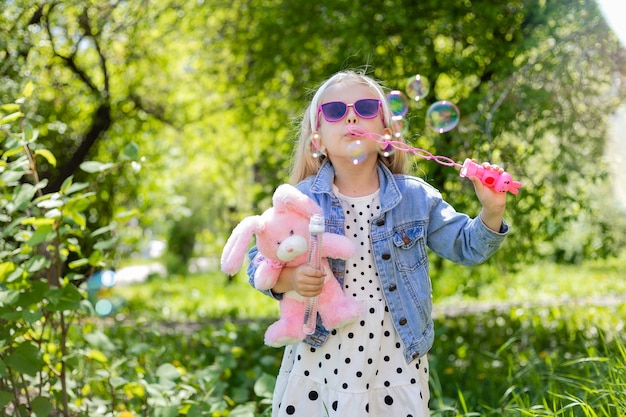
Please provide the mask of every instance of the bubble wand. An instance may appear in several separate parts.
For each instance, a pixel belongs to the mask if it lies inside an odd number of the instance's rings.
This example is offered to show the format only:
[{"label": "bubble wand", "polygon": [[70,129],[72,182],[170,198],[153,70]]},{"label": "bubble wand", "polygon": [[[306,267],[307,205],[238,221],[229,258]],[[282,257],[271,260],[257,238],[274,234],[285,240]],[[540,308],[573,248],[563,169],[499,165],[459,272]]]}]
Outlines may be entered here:
[{"label": "bubble wand", "polygon": [[[460,168],[460,177],[476,177],[486,186],[491,188],[498,192],[509,192],[517,195],[522,184],[518,181],[514,181],[509,173],[492,170],[478,164],[471,159],[467,158],[462,165],[448,157],[435,155],[425,150],[413,147],[402,141],[394,140],[389,135],[381,135],[366,131],[355,126],[347,126],[348,131],[353,135],[367,138],[376,141],[381,147],[381,153],[387,157],[397,150],[415,155],[426,160],[432,160],[442,165]],[[426,115],[427,124],[438,133],[448,132],[456,127],[460,118],[460,113],[458,108],[455,104],[445,100],[435,102],[429,106]],[[404,93],[398,90],[393,90],[387,96],[387,101],[392,114],[392,123],[398,132],[394,136],[401,137],[408,129],[408,124],[404,118],[409,108],[409,101]],[[418,74],[408,78],[405,90],[414,102],[418,102],[428,95],[430,88],[430,84],[427,78]],[[359,156],[352,159],[355,164],[359,164]],[[358,139],[353,146],[359,147],[361,143]],[[357,154],[359,149],[353,149]],[[314,152],[315,156],[319,152]]]},{"label": "bubble wand", "polygon": [[[514,181],[509,173],[490,170],[468,158],[464,162],[462,165],[448,157],[442,156],[437,156],[423,149],[413,147],[404,142],[391,140],[391,136],[387,135],[381,135],[371,132],[365,130],[356,126],[346,126],[347,130],[354,136],[365,137],[376,142],[381,145],[382,152],[385,156],[389,156],[396,150],[409,153],[426,160],[432,160],[444,166],[451,166],[460,168],[460,177],[476,177],[486,186],[491,188],[498,192],[509,192],[513,194],[518,194],[518,189],[522,186],[521,182]],[[359,163],[356,159],[354,163]]]},{"label": "bubble wand", "polygon": [[[325,228],[325,220],[323,215],[315,214],[310,217],[309,230],[310,235],[308,259],[309,265],[319,270],[322,270],[321,252],[322,254],[322,239]],[[313,297],[309,297],[305,310],[303,330],[306,335],[312,335],[315,331],[317,319],[317,296]]]}]

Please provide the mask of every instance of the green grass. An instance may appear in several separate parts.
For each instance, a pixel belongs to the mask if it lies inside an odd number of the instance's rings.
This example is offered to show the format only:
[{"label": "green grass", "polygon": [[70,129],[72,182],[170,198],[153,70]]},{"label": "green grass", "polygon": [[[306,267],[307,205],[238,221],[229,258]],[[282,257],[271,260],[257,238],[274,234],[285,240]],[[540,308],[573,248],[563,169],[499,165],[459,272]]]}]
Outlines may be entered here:
[{"label": "green grass", "polygon": [[[622,271],[626,271],[626,257],[571,266],[543,264],[530,266],[516,273],[502,274],[492,265],[474,268],[447,267],[439,274],[432,273],[437,314],[435,344],[429,355],[431,366],[431,408],[433,416],[626,416],[626,341],[623,335],[626,322],[626,284]],[[196,415],[219,416],[235,415],[254,416],[268,415],[272,384],[280,362],[281,350],[263,346],[263,331],[278,314],[277,303],[251,288],[242,273],[232,283],[221,273],[207,273],[180,278],[154,278],[144,284],[114,288],[104,295],[122,297],[126,300],[116,316],[104,330],[117,349],[107,355],[122,357],[131,366],[125,367],[123,378],[128,382],[117,396],[124,398],[137,381],[159,372],[165,364],[174,364],[181,374],[161,396],[166,396],[169,409],[193,410]],[[136,415],[145,414],[151,400],[146,396],[132,399]],[[444,315],[455,307],[485,307],[460,314]],[[185,402],[177,406],[174,398],[180,397],[180,390],[187,392]],[[181,322],[164,326],[163,322]]]},{"label": "green grass", "polygon": [[[432,273],[435,308],[444,309],[451,306],[469,306],[479,304],[558,304],[591,301],[604,297],[612,299],[626,296],[626,256],[603,261],[592,261],[583,265],[559,265],[544,263],[529,266],[516,273],[503,274],[493,265],[484,265],[473,268],[446,265],[442,271]],[[150,314],[160,319],[172,321],[202,320],[229,317],[237,317],[243,319],[276,317],[278,313],[277,303],[252,288],[248,283],[245,274],[241,273],[231,281],[221,272],[212,272],[181,277],[163,278],[155,277],[142,285],[113,287],[112,294],[124,298],[126,307],[123,311],[132,316],[131,311],[141,311],[143,315]]]},{"label": "green grass", "polygon": [[147,282],[139,285],[113,287],[109,296],[118,296],[125,300],[121,313],[131,317],[135,316],[134,312],[141,312],[142,317],[151,316],[157,319],[169,321],[200,321],[233,317],[241,319],[277,317],[279,312],[277,303],[254,289],[248,284],[245,277],[240,273],[231,283],[224,274],[217,272],[166,278],[154,277]]},{"label": "green grass", "polygon": [[522,301],[539,300],[550,300],[567,297],[571,298],[617,294],[626,294],[626,252],[622,257],[605,260],[593,260],[580,265],[562,265],[543,262],[522,267],[517,273],[501,273],[496,265],[490,263],[472,268],[465,268],[447,265],[441,272],[432,274],[435,295],[440,302],[455,302],[459,300],[478,301],[502,301],[518,300]]}]

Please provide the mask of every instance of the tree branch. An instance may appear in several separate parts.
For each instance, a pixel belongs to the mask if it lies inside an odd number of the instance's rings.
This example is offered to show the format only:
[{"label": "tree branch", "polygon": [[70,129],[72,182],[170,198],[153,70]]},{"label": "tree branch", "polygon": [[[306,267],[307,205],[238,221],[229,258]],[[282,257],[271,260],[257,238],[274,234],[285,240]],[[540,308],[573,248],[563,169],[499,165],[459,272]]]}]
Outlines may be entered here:
[{"label": "tree branch", "polygon": [[[107,69],[107,61],[100,47],[98,39],[93,32],[89,21],[88,10],[86,7],[78,18],[79,25],[83,32],[78,42],[75,43],[72,53],[68,56],[64,56],[56,49],[54,40],[48,19],[45,24],[47,32],[50,38],[53,54],[61,59],[69,70],[77,76],[88,88],[94,95],[100,104],[95,112],[91,114],[91,123],[89,128],[83,136],[78,148],[67,162],[60,167],[56,179],[46,188],[47,192],[58,190],[66,179],[77,171],[81,163],[85,161],[91,149],[110,127],[112,123],[112,119],[109,88],[109,77]],[[91,38],[99,58],[98,66],[103,76],[103,85],[100,89],[86,71],[79,66],[76,59],[80,42],[86,38]]]}]

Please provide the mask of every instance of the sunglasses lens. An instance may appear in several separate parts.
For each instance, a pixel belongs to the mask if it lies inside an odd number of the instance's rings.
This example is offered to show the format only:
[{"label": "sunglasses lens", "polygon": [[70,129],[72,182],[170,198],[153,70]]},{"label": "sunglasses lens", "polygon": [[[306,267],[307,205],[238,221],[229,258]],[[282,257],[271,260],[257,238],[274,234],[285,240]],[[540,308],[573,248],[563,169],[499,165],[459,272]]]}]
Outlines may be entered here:
[{"label": "sunglasses lens", "polygon": [[379,111],[380,104],[379,100],[373,99],[363,99],[355,102],[354,107],[356,111],[361,117],[366,118],[373,118],[377,116]]},{"label": "sunglasses lens", "polygon": [[330,122],[337,121],[343,118],[347,111],[347,105],[342,102],[331,102],[320,105],[325,119]]}]

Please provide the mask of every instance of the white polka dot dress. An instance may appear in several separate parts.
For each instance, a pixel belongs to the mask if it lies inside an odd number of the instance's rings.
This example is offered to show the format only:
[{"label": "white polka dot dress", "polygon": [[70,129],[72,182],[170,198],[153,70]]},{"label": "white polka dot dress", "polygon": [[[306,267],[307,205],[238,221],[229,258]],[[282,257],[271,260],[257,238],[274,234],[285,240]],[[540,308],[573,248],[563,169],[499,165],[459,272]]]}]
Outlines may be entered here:
[{"label": "white polka dot dress", "polygon": [[365,304],[365,316],[355,323],[333,331],[325,344],[318,348],[302,343],[286,347],[274,394],[272,417],[296,416],[317,417],[362,417],[366,415],[396,417],[423,417],[429,415],[428,407],[429,393],[428,383],[429,371],[426,357],[418,358],[407,364],[404,358],[402,341],[393,327],[391,316],[386,307],[374,262],[369,238],[370,220],[380,213],[379,192],[365,197],[351,198],[341,195],[335,190],[342,202],[346,219],[345,236],[352,238],[357,248],[355,255],[346,262],[344,292]]}]

